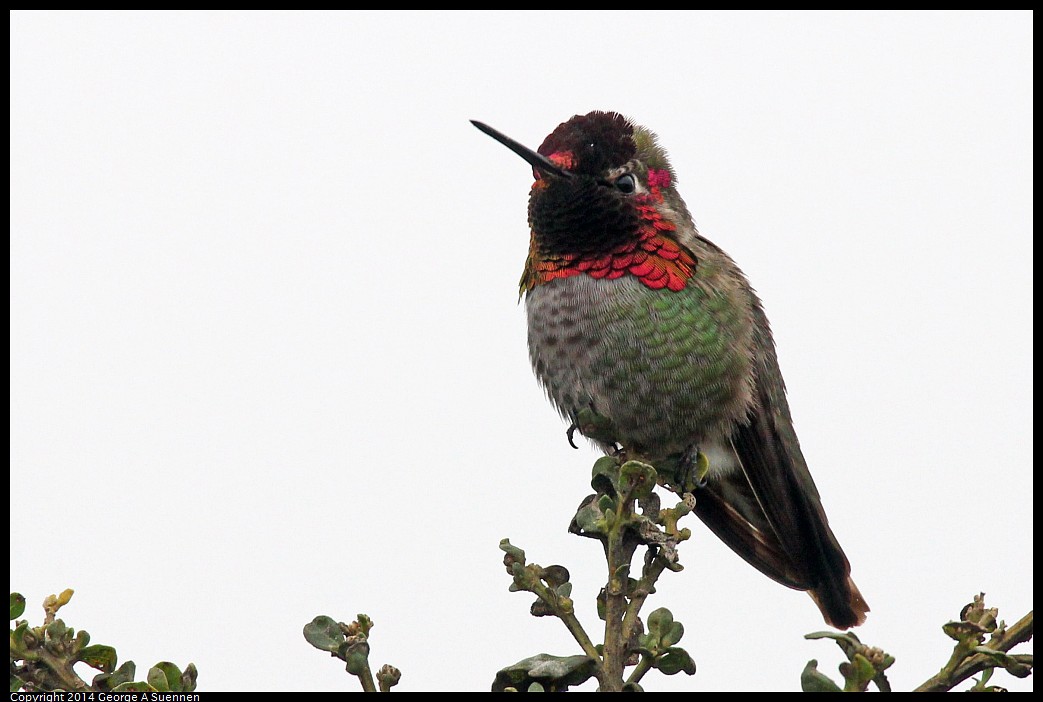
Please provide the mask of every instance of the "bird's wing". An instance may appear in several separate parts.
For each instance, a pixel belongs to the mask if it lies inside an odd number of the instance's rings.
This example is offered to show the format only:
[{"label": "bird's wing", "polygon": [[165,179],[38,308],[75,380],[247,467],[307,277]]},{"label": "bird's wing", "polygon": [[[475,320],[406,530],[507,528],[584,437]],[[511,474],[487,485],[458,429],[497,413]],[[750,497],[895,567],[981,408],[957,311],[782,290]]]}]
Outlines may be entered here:
[{"label": "bird's wing", "polygon": [[755,308],[761,356],[758,360],[755,401],[747,415],[747,423],[739,426],[730,439],[741,468],[710,483],[704,493],[697,493],[696,514],[729,546],[758,569],[784,585],[809,591],[828,623],[842,630],[862,623],[870,609],[850,577],[850,564],[830,527],[816,487],[804,459],[795,434],[767,322],[758,303]]}]

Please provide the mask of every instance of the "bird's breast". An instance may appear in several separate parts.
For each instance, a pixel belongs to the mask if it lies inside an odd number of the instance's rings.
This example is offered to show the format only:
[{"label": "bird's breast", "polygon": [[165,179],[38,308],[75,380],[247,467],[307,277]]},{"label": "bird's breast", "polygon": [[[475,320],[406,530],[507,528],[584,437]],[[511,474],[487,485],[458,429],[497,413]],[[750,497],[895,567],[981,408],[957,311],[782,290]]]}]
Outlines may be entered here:
[{"label": "bird's breast", "polygon": [[621,443],[654,457],[678,453],[700,442],[712,442],[729,435],[735,422],[743,421],[753,393],[752,334],[748,301],[739,289],[717,289],[711,284],[689,284],[681,290],[651,289],[632,275],[612,280],[576,275],[535,286],[526,295],[530,358],[536,375],[559,411],[568,418],[585,407],[612,421]]}]

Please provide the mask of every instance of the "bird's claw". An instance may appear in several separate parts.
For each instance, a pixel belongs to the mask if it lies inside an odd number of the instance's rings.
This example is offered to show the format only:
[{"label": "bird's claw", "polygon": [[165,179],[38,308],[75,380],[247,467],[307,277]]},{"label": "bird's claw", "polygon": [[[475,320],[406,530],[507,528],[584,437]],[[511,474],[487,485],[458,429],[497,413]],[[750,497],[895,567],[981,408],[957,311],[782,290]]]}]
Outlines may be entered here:
[{"label": "bird's claw", "polygon": [[575,443],[573,438],[575,433],[579,428],[578,424],[574,421],[567,430],[567,439],[569,444],[573,448],[578,450],[579,448]]}]

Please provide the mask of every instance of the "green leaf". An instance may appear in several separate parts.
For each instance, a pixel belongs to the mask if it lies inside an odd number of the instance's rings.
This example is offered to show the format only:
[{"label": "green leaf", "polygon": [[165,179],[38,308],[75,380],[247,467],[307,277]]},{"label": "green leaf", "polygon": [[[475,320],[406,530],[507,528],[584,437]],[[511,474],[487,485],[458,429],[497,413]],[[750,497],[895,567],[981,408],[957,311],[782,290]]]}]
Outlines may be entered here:
[{"label": "green leaf", "polygon": [[56,619],[45,627],[45,638],[54,642],[62,641],[69,633],[69,629],[62,619]]},{"label": "green leaf", "polygon": [[863,691],[868,684],[876,676],[876,671],[873,665],[865,656],[860,653],[855,653],[850,660],[850,674],[846,675],[847,681],[846,689],[849,691]]},{"label": "green leaf", "polygon": [[112,647],[103,645],[93,645],[85,647],[81,650],[78,656],[78,660],[84,662],[89,666],[105,673],[112,673],[115,669],[118,658],[116,650]]},{"label": "green leaf", "polygon": [[335,652],[344,640],[344,634],[337,622],[328,616],[319,615],[303,628],[303,633],[305,638],[310,644],[319,649],[331,652]]},{"label": "green leaf", "polygon": [[600,509],[595,495],[589,495],[580,505],[569,527],[570,532],[594,538],[605,535],[604,515]]},{"label": "green leaf", "polygon": [[25,597],[18,593],[10,593],[10,620],[14,620],[21,616],[24,611],[26,602]]},{"label": "green leaf", "polygon": [[506,537],[499,542],[499,549],[505,552],[504,560],[504,564],[510,569],[513,565],[518,564],[524,566],[526,562],[525,557],[525,551],[511,544]]},{"label": "green leaf", "polygon": [[149,670],[147,677],[149,684],[161,691],[182,692],[182,673],[178,666],[171,662],[164,661],[158,663]]},{"label": "green leaf", "polygon": [[184,672],[182,673],[180,683],[180,690],[186,692],[193,692],[196,688],[196,683],[198,676],[198,671],[196,667],[193,663],[189,663]]},{"label": "green leaf", "polygon": [[1024,678],[1031,674],[1032,667],[1023,663],[1010,654],[983,646],[978,646],[973,649],[973,652],[985,655],[1012,675],[1019,678]]},{"label": "green leaf", "polygon": [[[887,676],[881,669],[872,679],[873,683],[877,686],[880,692],[892,692]],[[894,657],[890,657],[890,664],[885,657],[885,664],[881,667],[885,669],[894,662]]]},{"label": "green leaf", "polygon": [[811,640],[822,639],[831,639],[835,641],[849,659],[861,649],[862,645],[857,636],[851,632],[840,633],[831,631],[820,631],[805,635],[805,639]]},{"label": "green leaf", "polygon": [[618,463],[616,459],[609,456],[605,456],[596,461],[592,469],[591,487],[600,494],[615,495],[616,478],[618,474]]},{"label": "green leaf", "polygon": [[26,654],[24,639],[29,627],[27,621],[21,621],[10,633],[10,650],[12,655],[12,659],[19,658]]},{"label": "green leaf", "polygon": [[664,634],[669,631],[674,622],[673,616],[670,610],[664,607],[655,610],[648,615],[647,627],[649,634],[657,641],[661,640]]},{"label": "green leaf", "polygon": [[80,630],[76,634],[74,643],[73,652],[77,654],[85,648],[86,648],[90,640],[90,634],[84,630]]},{"label": "green leaf", "polygon": [[102,691],[111,691],[122,684],[132,682],[135,676],[136,668],[133,661],[127,661],[112,673],[100,674],[95,676],[92,682],[92,688]]},{"label": "green leaf", "polygon": [[670,647],[661,655],[655,659],[654,666],[667,675],[673,675],[682,671],[689,675],[694,675],[696,671],[696,665],[687,652],[683,648],[677,647]]},{"label": "green leaf", "polygon": [[804,639],[812,640],[825,638],[848,641],[855,643],[860,643],[860,641],[854,633],[848,632],[840,633],[832,631],[819,631],[804,635]]},{"label": "green leaf", "polygon": [[569,582],[570,577],[570,573],[564,566],[556,565],[552,565],[545,568],[542,576],[549,586],[553,588],[561,584]]},{"label": "green leaf", "polygon": [[564,691],[570,686],[578,685],[593,676],[597,663],[594,659],[581,655],[562,657],[545,654],[540,654],[515,663],[497,672],[492,688],[492,692],[501,692],[511,688],[528,690],[532,684],[537,683],[547,691]]},{"label": "green leaf", "polygon": [[350,673],[357,676],[363,674],[368,668],[368,657],[370,649],[367,639],[362,636],[352,636],[340,645],[337,655],[346,661],[346,670]]},{"label": "green leaf", "polygon": [[664,646],[672,646],[680,641],[684,633],[683,625],[679,622],[674,621],[670,626],[668,630],[663,635],[661,640]]},{"label": "green leaf", "polygon": [[345,657],[347,673],[358,676],[362,675],[368,666],[368,644],[364,649],[356,647],[349,651]]},{"label": "green leaf", "polygon": [[655,469],[651,465],[638,461],[632,460],[624,463],[620,470],[620,480],[619,487],[621,492],[630,494],[632,498],[642,498],[651,493],[656,484],[657,478]]},{"label": "green leaf", "polygon": [[10,679],[10,692],[17,692],[23,688],[25,684],[25,681],[13,674],[11,674]]},{"label": "green leaf", "polygon": [[148,685],[161,692],[169,692],[171,691],[168,685],[168,681],[164,671],[156,667],[151,667],[148,672],[146,678]]},{"label": "green leaf", "polygon": [[541,599],[537,598],[530,607],[530,614],[535,617],[556,616],[556,612],[554,607]]},{"label": "green leaf", "polygon": [[841,688],[829,678],[822,673],[817,668],[817,660],[810,660],[805,667],[800,677],[802,691],[807,692],[842,692]]},{"label": "green leaf", "polygon": [[961,642],[965,642],[973,640],[979,643],[984,640],[984,634],[987,633],[986,629],[976,623],[967,621],[961,621],[959,622],[951,621],[943,625],[943,631],[946,635],[955,640]]}]

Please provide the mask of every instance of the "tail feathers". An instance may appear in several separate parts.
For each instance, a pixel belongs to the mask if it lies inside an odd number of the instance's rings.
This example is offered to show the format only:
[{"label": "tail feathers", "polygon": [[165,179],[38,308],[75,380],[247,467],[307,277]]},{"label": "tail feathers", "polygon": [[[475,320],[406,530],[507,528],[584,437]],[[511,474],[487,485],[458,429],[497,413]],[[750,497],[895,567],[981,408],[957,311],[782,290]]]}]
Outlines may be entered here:
[{"label": "tail feathers", "polygon": [[844,582],[830,581],[819,587],[809,591],[809,595],[821,611],[826,623],[838,629],[845,630],[864,623],[870,609],[853,580],[848,576]]},{"label": "tail feathers", "polygon": [[774,417],[758,409],[749,414],[747,424],[738,428],[730,440],[741,468],[711,481],[697,496],[696,514],[733,550],[768,576],[791,588],[809,591],[827,623],[841,630],[863,624],[870,608],[850,577],[850,564],[830,527],[817,490],[796,440],[788,426],[780,432]]},{"label": "tail feathers", "polygon": [[[808,591],[827,624],[839,629],[847,629],[864,623],[869,607],[849,574],[850,566],[838,546],[832,547],[836,540],[830,531],[827,539],[833,543],[826,547],[805,543],[798,556],[791,555],[768,521],[744,476],[740,473],[712,483],[697,493],[695,512],[714,534],[745,560],[773,580],[793,589]],[[824,558],[824,551],[839,552],[840,558]]]}]

